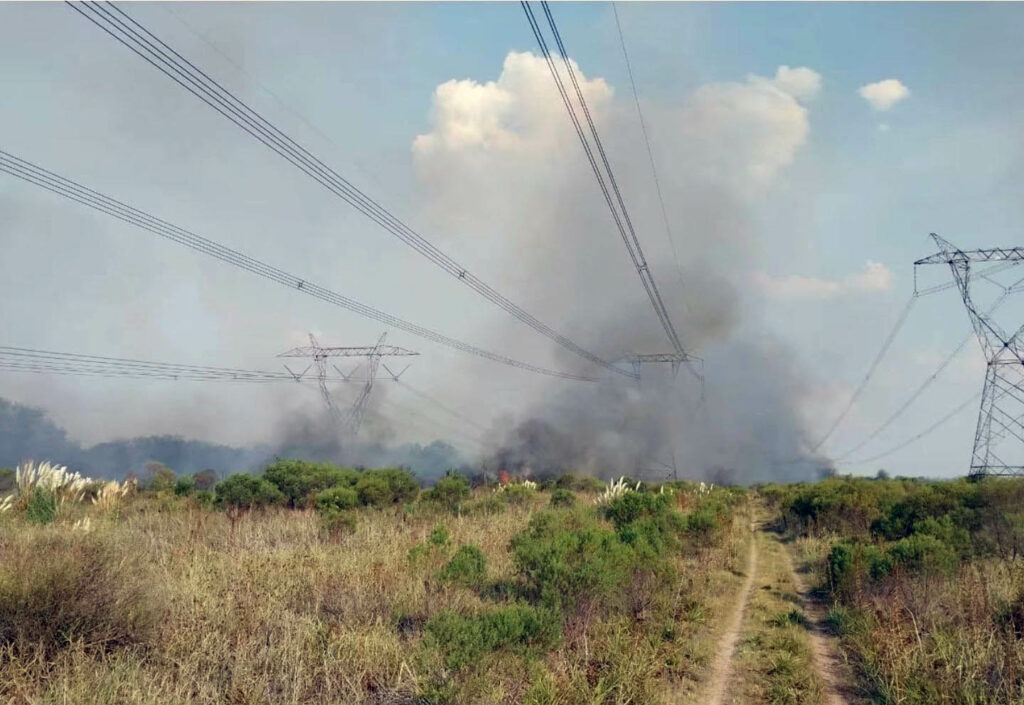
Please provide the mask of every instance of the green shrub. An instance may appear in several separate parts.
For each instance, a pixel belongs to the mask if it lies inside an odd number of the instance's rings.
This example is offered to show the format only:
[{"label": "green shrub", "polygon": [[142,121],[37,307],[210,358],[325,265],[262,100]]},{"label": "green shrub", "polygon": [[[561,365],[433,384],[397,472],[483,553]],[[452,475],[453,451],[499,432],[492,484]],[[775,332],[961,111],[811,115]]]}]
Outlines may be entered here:
[{"label": "green shrub", "polygon": [[212,508],[216,501],[216,496],[213,491],[206,489],[199,489],[192,496],[199,506],[206,508]]},{"label": "green shrub", "polygon": [[0,643],[18,652],[28,652],[49,658],[74,641],[89,651],[107,651],[116,647],[146,643],[154,637],[160,611],[159,590],[154,589],[139,552],[103,534],[46,530],[11,533],[0,539]]},{"label": "green shrub", "polygon": [[521,484],[510,484],[504,486],[495,493],[496,497],[505,504],[513,506],[524,506],[528,504],[536,494],[536,490]]},{"label": "green shrub", "polygon": [[337,486],[354,487],[360,476],[355,470],[343,469],[328,463],[320,463],[298,460],[277,460],[265,468],[261,477],[274,485],[286,498],[290,506],[295,507],[306,506],[310,498],[319,492],[328,488]]},{"label": "green shrub", "polygon": [[468,481],[461,475],[450,473],[437,481],[434,487],[423,493],[423,499],[428,502],[435,503],[450,510],[457,510],[462,502],[470,496],[471,492]]},{"label": "green shrub", "polygon": [[553,490],[549,504],[553,507],[571,507],[575,505],[576,501],[576,496],[571,490],[560,488]]},{"label": "green shrub", "polygon": [[553,608],[572,608],[584,601],[605,604],[617,601],[619,592],[628,581],[637,562],[636,552],[622,541],[617,533],[597,526],[593,519],[581,514],[566,516],[562,513],[542,512],[534,517],[526,530],[512,539],[511,546],[517,568],[526,585],[527,593],[535,600]]},{"label": "green shrub", "polygon": [[426,625],[425,647],[440,650],[449,669],[460,670],[477,661],[486,654],[501,649],[505,649],[522,654],[541,653],[557,646],[561,638],[561,620],[554,612],[541,608],[535,608],[525,605],[513,605],[469,618],[448,610],[437,613]]},{"label": "green shrub", "polygon": [[624,526],[639,519],[647,517],[664,517],[670,510],[670,495],[660,494],[654,494],[629,490],[607,504],[604,508],[604,515],[615,524],[616,528],[620,529]]},{"label": "green shrub", "polygon": [[486,577],[486,559],[482,551],[474,545],[466,545],[459,548],[451,559],[442,569],[439,576],[442,581],[468,586],[475,586],[481,584]]},{"label": "green shrub", "polygon": [[928,574],[938,574],[951,572],[956,566],[958,561],[956,551],[950,546],[933,536],[921,534],[915,534],[894,543],[886,549],[885,555],[892,569],[901,568],[913,573]]},{"label": "green shrub", "polygon": [[215,491],[218,503],[228,508],[236,509],[251,509],[257,507],[264,507],[282,503],[287,499],[276,487],[265,479],[242,473],[231,475],[217,485]]},{"label": "green shrub", "polygon": [[176,473],[171,469],[159,462],[152,461],[145,464],[146,478],[143,484],[144,489],[154,492],[169,492],[173,490],[176,482]]},{"label": "green shrub", "polygon": [[322,491],[316,495],[315,504],[317,511],[322,514],[352,509],[359,505],[359,498],[356,491],[348,487],[340,486],[336,486]]},{"label": "green shrub", "polygon": [[350,509],[339,509],[335,507],[330,507],[325,510],[318,510],[321,526],[332,540],[338,540],[341,535],[354,533],[356,529],[358,521],[358,517],[356,512]]},{"label": "green shrub", "polygon": [[688,513],[685,518],[685,532],[696,545],[706,547],[713,544],[721,529],[719,516],[712,508],[700,508]]},{"label": "green shrub", "polygon": [[194,490],[194,479],[190,476],[183,476],[178,478],[174,486],[173,491],[176,496],[190,496]]},{"label": "green shrub", "polygon": [[442,525],[437,525],[432,531],[428,539],[428,544],[443,548],[449,546],[449,533],[446,527]]},{"label": "green shrub", "polygon": [[413,501],[419,493],[419,487],[412,475],[407,471],[396,469],[383,469],[381,470],[367,470],[362,473],[355,485],[355,489],[362,504],[379,508]]}]

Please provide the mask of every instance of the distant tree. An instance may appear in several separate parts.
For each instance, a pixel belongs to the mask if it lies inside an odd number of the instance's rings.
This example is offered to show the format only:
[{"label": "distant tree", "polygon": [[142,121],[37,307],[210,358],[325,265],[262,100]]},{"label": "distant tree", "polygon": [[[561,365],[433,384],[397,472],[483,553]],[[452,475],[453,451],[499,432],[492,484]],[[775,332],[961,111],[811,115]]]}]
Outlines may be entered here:
[{"label": "distant tree", "polygon": [[225,510],[234,530],[235,524],[244,512],[256,508],[285,503],[285,497],[274,485],[264,479],[255,477],[251,475],[241,473],[232,475],[216,486],[216,495],[217,501]]},{"label": "distant tree", "polygon": [[150,461],[145,464],[145,480],[144,485],[145,489],[156,492],[163,492],[173,490],[176,480],[176,473],[162,463],[155,461]]},{"label": "distant tree", "polygon": [[890,479],[890,475],[887,471],[883,469],[879,469],[876,474],[875,479],[880,480],[886,480]]},{"label": "distant tree", "polygon": [[178,478],[174,485],[173,491],[176,496],[186,497],[192,494],[195,488],[194,477],[185,475]]},{"label": "distant tree", "polygon": [[193,475],[193,485],[196,490],[212,490],[217,482],[217,472],[211,469],[205,469]]}]

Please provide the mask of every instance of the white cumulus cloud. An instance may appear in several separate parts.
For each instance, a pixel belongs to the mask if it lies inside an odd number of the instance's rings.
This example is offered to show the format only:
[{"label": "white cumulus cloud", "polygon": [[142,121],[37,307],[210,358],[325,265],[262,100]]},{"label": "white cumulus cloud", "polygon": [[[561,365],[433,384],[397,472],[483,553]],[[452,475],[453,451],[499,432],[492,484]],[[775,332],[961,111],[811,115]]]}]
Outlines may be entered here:
[{"label": "white cumulus cloud", "polygon": [[836,280],[798,275],[774,277],[763,272],[755,272],[753,277],[755,285],[765,294],[773,298],[793,300],[802,299],[828,299],[842,294],[879,292],[891,289],[893,278],[892,271],[883,263],[868,261],[862,271],[848,275],[840,280]]},{"label": "white cumulus cloud", "polygon": [[817,94],[821,86],[821,76],[812,70],[804,67],[792,69],[782,65],[773,79],[750,74],[744,83],[734,82],[712,83],[700,87],[692,94],[683,112],[680,129],[689,140],[688,151],[697,158],[693,166],[704,170],[705,179],[719,183],[727,182],[743,190],[765,186],[773,180],[780,170],[792,162],[798,149],[805,143],[809,130],[808,111],[801,103]]},{"label": "white cumulus cloud", "polygon": [[877,82],[868,84],[861,87],[858,92],[876,111],[887,111],[898,102],[907,98],[910,94],[909,90],[899,79],[887,79]]},{"label": "white cumulus cloud", "polygon": [[793,68],[783,65],[778,68],[773,82],[776,87],[797,99],[806,101],[815,98],[822,88],[822,76],[808,67],[799,67]]}]

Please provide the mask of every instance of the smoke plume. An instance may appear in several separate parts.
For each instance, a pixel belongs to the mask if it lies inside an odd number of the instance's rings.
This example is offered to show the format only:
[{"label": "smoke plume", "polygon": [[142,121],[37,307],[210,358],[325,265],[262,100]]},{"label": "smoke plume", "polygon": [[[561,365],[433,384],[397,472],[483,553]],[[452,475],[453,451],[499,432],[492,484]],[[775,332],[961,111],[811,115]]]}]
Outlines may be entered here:
[{"label": "smoke plume", "polygon": [[[772,78],[749,76],[742,82],[701,85],[679,106],[645,105],[673,239],[669,241],[631,102],[617,98],[605,80],[578,75],[659,287],[687,349],[706,358],[705,405],[695,375],[684,368],[675,379],[668,371],[645,368],[639,386],[611,374],[599,384],[537,388],[526,412],[495,431],[486,465],[539,473],[574,470],[600,475],[709,477],[743,482],[811,477],[824,463],[810,455],[800,408],[806,389],[791,367],[788,352],[761,332],[749,275],[762,247],[786,247],[785,235],[761,233],[755,225],[757,208],[769,199],[809,136],[808,104],[821,88],[821,77],[809,68],[780,67]],[[526,307],[562,323],[575,340],[611,360],[632,353],[671,351],[606,209],[542,57],[512,51],[494,82],[450,81],[435,90],[431,132],[415,139],[413,153],[428,210],[464,246],[502,247],[500,254],[508,263],[500,284],[525,298]],[[557,361],[565,367],[581,363],[566,352]],[[498,335],[495,345],[515,342]]]}]

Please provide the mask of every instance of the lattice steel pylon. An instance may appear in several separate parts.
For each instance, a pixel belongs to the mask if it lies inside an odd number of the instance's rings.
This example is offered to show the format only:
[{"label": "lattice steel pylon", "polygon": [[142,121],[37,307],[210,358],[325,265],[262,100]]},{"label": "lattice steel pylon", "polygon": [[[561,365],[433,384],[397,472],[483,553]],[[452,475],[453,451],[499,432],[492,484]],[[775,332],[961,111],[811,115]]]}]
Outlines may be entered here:
[{"label": "lattice steel pylon", "polygon": [[[994,276],[995,271],[1005,272],[1024,261],[1024,247],[962,250],[934,233],[932,237],[941,251],[915,262],[915,291],[917,265],[948,264],[986,358],[987,368],[975,436],[970,469],[972,475],[1024,475],[1024,325],[1015,324],[1012,334],[994,320],[992,313],[1009,295],[1024,291],[1024,277],[1005,283]],[[982,282],[993,285],[1001,291],[993,305],[984,311],[975,303],[973,285]],[[972,271],[973,263],[1004,263],[982,271]]]},{"label": "lattice steel pylon", "polygon": [[[382,365],[393,379],[397,380],[408,366],[396,374],[381,362],[383,357],[399,357],[420,355],[416,351],[385,344],[386,332],[380,336],[375,346],[333,347],[322,347],[313,334],[309,334],[310,346],[297,347],[278,355],[278,357],[309,358],[313,359],[311,366],[316,368],[321,395],[332,419],[353,434],[357,433],[361,425],[367,404],[377,373],[378,367]],[[354,402],[344,414],[338,409],[327,386],[327,364],[330,357],[358,358],[367,358],[367,374],[359,394]],[[354,370],[346,375],[336,365],[332,365],[345,381],[351,379]],[[286,366],[284,367],[297,379],[301,378],[309,368],[301,373],[295,373]]]}]

